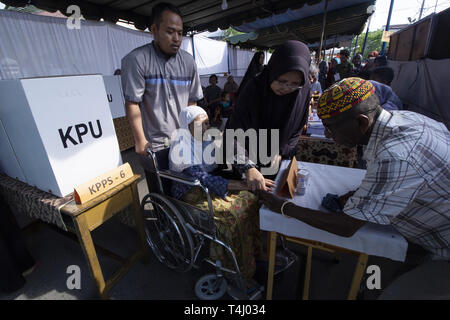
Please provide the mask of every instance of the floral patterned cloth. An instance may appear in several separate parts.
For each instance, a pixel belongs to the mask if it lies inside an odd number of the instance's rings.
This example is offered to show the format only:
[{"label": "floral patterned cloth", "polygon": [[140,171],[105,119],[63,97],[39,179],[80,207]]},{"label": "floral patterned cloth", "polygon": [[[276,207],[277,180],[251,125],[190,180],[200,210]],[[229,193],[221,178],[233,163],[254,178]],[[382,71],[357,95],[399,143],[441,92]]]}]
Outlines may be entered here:
[{"label": "floral patterned cloth", "polygon": [[297,161],[309,162],[353,168],[357,168],[357,152],[356,147],[350,148],[336,144],[332,141],[324,139],[301,136],[299,140],[296,157]]},{"label": "floral patterned cloth", "polygon": [[70,194],[62,198],[33,187],[25,183],[2,174],[0,174],[0,191],[13,212],[20,215],[28,216],[32,218],[37,218],[51,224],[53,224],[66,231],[68,230],[58,209],[66,203],[73,200],[73,193]]},{"label": "floral patterned cloth", "polygon": [[[55,225],[63,230],[68,231],[65,217],[61,214],[59,209],[67,203],[74,199],[73,192],[64,197],[59,197],[22,182],[0,173],[0,192],[15,214],[32,218],[36,218],[48,223]],[[128,207],[119,213],[119,221],[131,227],[134,227],[134,218],[132,214],[131,207]]]},{"label": "floral patterned cloth", "polygon": [[[212,202],[215,222],[217,233],[217,238],[227,244],[234,252],[240,270],[242,275],[245,279],[251,279],[254,275],[256,268],[256,257],[262,254],[261,235],[259,225],[259,208],[257,197],[250,192],[246,191],[229,192],[225,198],[216,197],[212,197]],[[182,196],[182,200],[206,211],[208,210],[208,206],[205,193],[200,187],[194,187]],[[232,258],[225,248],[211,241],[210,252],[210,257],[213,261],[220,260],[223,266],[232,270],[235,270]]]}]

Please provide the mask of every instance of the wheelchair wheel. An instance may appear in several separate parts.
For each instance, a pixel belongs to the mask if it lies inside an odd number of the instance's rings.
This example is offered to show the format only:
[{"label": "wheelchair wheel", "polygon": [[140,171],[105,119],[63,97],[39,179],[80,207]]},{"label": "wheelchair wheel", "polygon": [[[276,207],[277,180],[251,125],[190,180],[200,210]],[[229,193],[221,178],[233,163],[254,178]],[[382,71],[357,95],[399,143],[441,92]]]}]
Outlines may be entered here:
[{"label": "wheelchair wheel", "polygon": [[198,280],[195,286],[195,293],[198,298],[202,300],[215,300],[220,299],[224,295],[227,290],[227,282],[225,278],[219,277],[215,274],[207,274]]},{"label": "wheelchair wheel", "polygon": [[153,252],[159,261],[175,271],[182,272],[187,272],[193,267],[193,241],[190,233],[185,226],[185,221],[180,213],[170,200],[159,194],[151,193],[144,197],[141,204],[145,226],[147,241]]}]

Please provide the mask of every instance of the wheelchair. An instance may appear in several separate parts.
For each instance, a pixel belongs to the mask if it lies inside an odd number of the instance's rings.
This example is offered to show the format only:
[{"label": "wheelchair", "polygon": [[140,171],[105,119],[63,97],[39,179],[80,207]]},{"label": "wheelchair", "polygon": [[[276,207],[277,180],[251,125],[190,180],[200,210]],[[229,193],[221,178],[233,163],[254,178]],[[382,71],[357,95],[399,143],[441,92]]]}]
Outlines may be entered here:
[{"label": "wheelchair", "polygon": [[[140,158],[147,175],[152,176],[153,184],[152,189],[156,192],[151,192],[144,197],[141,204],[145,225],[145,230],[147,241],[154,254],[161,263],[178,272],[187,272],[193,268],[198,268],[199,253],[209,240],[221,246],[229,255],[233,263],[233,269],[225,268],[220,261],[213,261],[208,258],[202,260],[215,267],[215,273],[207,274],[201,277],[195,284],[195,295],[202,300],[218,300],[226,293],[235,300],[256,300],[261,298],[265,287],[261,286],[248,293],[245,281],[241,275],[235,254],[227,244],[217,238],[211,197],[208,189],[197,180],[184,174],[161,168],[168,165],[169,159],[169,149],[159,152],[157,156],[152,150],[147,149],[148,156]],[[182,201],[170,197],[170,185],[172,181],[199,187],[205,192],[208,204],[208,212]]]}]

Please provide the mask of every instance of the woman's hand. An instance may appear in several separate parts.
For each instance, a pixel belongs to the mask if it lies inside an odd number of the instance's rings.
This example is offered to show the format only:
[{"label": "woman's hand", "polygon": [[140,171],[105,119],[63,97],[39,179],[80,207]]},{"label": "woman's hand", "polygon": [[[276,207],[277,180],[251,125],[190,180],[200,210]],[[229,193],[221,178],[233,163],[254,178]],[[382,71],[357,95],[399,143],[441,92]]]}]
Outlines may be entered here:
[{"label": "woman's hand", "polygon": [[259,201],[263,204],[267,206],[270,210],[279,213],[281,213],[281,207],[282,205],[286,200],[272,193],[271,193],[264,191],[258,191]]},{"label": "woman's hand", "polygon": [[251,168],[246,171],[247,188],[252,191],[261,190],[270,191],[274,186],[275,188],[275,183],[274,181],[269,179],[265,179],[263,175],[255,168]]},{"label": "woman's hand", "polygon": [[264,178],[265,182],[265,191],[269,191],[270,192],[274,190],[275,188],[275,183],[274,181],[270,179]]}]

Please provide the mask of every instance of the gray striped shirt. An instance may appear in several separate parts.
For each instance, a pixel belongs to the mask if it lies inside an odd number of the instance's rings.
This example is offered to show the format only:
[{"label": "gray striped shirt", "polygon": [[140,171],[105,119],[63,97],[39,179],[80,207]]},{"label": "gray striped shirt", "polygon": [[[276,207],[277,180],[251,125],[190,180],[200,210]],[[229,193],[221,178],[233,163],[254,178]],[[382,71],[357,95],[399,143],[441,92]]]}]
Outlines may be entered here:
[{"label": "gray striped shirt", "polygon": [[407,239],[446,259],[450,259],[450,172],[449,168],[450,158],[450,134],[445,125],[417,113],[406,111],[387,111],[383,110],[375,124],[368,144],[365,149],[364,158],[367,162],[367,171],[361,185],[354,194],[347,202],[344,208],[345,213],[356,218],[380,224],[391,224]]},{"label": "gray striped shirt", "polygon": [[139,104],[141,112],[144,132],[146,138],[151,144],[153,150],[157,151],[164,148],[166,141],[170,141],[172,132],[179,127],[178,117],[181,109],[187,106],[189,102],[195,102],[203,98],[203,94],[197,69],[193,56],[181,49],[175,55],[168,58],[152,43],[148,44],[135,49],[122,59],[121,74],[122,84],[125,100]]}]

